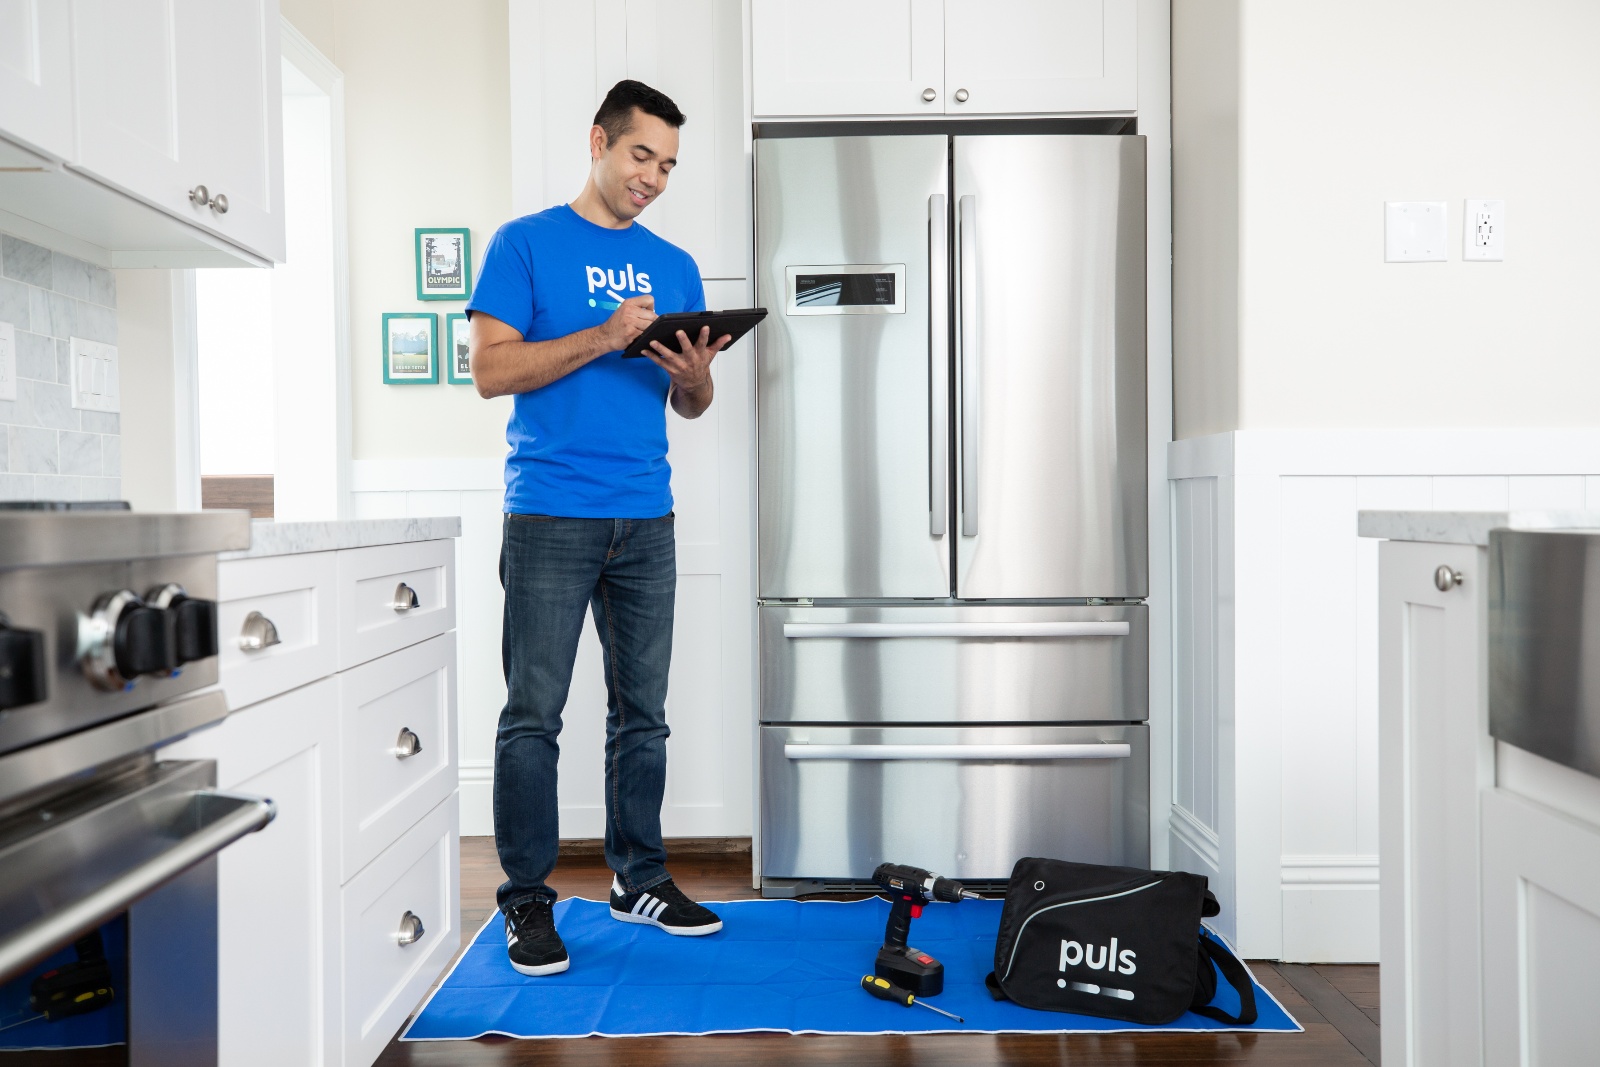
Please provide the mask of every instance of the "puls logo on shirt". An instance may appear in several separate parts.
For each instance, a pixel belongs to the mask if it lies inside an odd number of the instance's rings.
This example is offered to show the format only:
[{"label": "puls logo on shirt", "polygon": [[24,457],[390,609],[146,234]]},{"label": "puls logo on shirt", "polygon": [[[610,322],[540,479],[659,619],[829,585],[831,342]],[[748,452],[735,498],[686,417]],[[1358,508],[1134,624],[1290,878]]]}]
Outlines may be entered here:
[{"label": "puls logo on shirt", "polygon": [[[649,294],[653,291],[648,273],[636,273],[633,264],[629,263],[621,270],[608,270],[593,266],[584,266],[589,295],[589,306],[613,310],[620,306],[621,302],[631,296]],[[598,290],[608,299],[601,299],[596,296]]]}]

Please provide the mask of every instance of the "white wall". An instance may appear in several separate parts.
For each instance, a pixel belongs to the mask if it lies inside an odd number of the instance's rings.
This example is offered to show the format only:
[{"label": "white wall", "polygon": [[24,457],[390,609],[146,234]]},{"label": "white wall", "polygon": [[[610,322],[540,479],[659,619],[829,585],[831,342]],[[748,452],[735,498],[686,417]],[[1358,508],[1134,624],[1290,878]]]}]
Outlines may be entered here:
[{"label": "white wall", "polygon": [[[1585,205],[1600,158],[1600,70],[1591,48],[1600,35],[1600,6],[1580,0],[1536,0],[1511,6],[1486,0],[1357,0],[1341,4],[1282,3],[1277,0],[1175,0],[1173,43],[1177,307],[1177,437],[1241,428],[1600,426],[1600,409],[1589,400],[1600,385],[1600,325],[1586,308],[1600,284],[1600,217]],[[1449,202],[1449,263],[1384,264],[1383,202],[1433,198]],[[1466,263],[1460,255],[1463,199],[1504,198],[1509,206],[1505,263]]]}]

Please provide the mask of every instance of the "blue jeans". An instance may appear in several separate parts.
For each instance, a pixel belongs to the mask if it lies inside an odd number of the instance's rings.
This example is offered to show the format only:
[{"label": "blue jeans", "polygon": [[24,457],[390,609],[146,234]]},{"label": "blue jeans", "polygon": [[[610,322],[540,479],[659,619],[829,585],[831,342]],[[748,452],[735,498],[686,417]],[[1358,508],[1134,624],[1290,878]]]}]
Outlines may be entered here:
[{"label": "blue jeans", "polygon": [[602,648],[608,699],[605,754],[606,861],[628,892],[647,889],[668,880],[659,818],[665,784],[667,727],[665,713],[676,588],[674,516],[655,519],[591,519],[506,514],[499,574],[505,594],[502,652],[508,699],[498,723],[493,784],[496,845],[507,881],[498,888],[497,901],[502,909],[534,897],[552,903],[557,895],[545,882],[556,863],[558,846],[557,741],[586,610],[591,609]]}]

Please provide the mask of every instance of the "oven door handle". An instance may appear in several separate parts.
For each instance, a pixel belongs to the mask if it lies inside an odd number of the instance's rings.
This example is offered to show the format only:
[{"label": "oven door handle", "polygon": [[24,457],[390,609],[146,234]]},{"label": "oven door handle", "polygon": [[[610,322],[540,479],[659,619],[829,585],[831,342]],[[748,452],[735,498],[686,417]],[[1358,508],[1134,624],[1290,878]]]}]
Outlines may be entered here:
[{"label": "oven door handle", "polygon": [[85,895],[65,903],[0,941],[0,980],[15,974],[89,929],[122,912],[139,899],[248,834],[264,827],[275,817],[275,804],[269,799],[203,790],[189,793],[188,802],[201,810],[201,826],[136,866],[121,873]]},{"label": "oven door handle", "polygon": [[933,761],[980,760],[1031,761],[1049,761],[1067,759],[1104,759],[1131,758],[1132,749],[1129,743],[1095,742],[1056,744],[825,744],[785,743],[784,756],[791,760],[900,761],[910,760]]},{"label": "oven door handle", "polygon": [[784,623],[783,636],[789,639],[816,638],[1023,638],[1112,637],[1129,636],[1131,629],[1128,621],[1061,621],[1051,622],[1029,621],[1004,622],[988,621],[959,621],[955,622],[902,622]]}]

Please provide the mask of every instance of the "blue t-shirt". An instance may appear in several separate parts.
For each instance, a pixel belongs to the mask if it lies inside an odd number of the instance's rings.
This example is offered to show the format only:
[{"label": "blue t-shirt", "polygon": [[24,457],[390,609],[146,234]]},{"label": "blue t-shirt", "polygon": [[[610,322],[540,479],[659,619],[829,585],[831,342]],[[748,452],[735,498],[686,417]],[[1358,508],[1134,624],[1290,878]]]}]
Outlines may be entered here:
[{"label": "blue t-shirt", "polygon": [[[589,518],[658,518],[672,510],[665,416],[670,377],[649,358],[626,359],[612,351],[535,391],[517,394],[507,429],[505,512]],[[527,342],[547,341],[602,324],[624,298],[652,294],[657,314],[705,309],[699,269],[690,255],[636,223],[618,231],[591,223],[563,204],[504,224],[490,242],[467,310],[486,313],[518,330]]]}]

